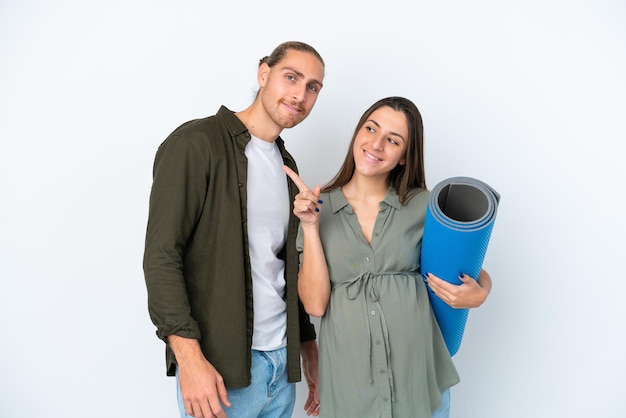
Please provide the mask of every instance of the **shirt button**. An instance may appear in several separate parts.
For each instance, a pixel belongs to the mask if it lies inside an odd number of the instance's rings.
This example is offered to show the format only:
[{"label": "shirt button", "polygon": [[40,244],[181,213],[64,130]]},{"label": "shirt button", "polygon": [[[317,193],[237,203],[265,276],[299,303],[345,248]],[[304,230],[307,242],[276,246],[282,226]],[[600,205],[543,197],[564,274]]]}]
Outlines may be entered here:
[{"label": "shirt button", "polygon": [[383,400],[386,402],[387,402],[389,398],[386,396],[382,398],[384,399]]},{"label": "shirt button", "polygon": [[240,187],[243,187],[243,183],[239,182],[241,183],[238,183],[239,188]]},{"label": "shirt button", "polygon": [[375,343],[376,345],[380,345],[381,343],[381,341],[380,340],[376,340]]},{"label": "shirt button", "polygon": [[380,372],[380,374],[384,374],[385,372],[386,371],[382,369],[378,372]]},{"label": "shirt button", "polygon": [[368,263],[370,261],[370,257],[366,257],[365,259]]},{"label": "shirt button", "polygon": [[372,317],[373,316],[377,313],[373,310],[371,312]]}]

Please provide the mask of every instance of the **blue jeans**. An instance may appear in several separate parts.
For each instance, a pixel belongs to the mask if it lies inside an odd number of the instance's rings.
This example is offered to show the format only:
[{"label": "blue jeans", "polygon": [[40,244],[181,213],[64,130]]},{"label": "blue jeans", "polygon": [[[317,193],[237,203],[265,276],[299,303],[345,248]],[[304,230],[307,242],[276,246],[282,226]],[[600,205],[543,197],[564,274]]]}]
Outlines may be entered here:
[{"label": "blue jeans", "polygon": [[450,389],[448,389],[441,395],[442,399],[442,403],[440,407],[432,413],[432,418],[449,418],[450,414]]},{"label": "blue jeans", "polygon": [[[296,393],[295,383],[289,383],[287,379],[286,358],[286,347],[272,351],[260,351],[252,350],[252,364],[251,368],[252,380],[251,384],[244,388],[227,388],[228,398],[231,404],[230,408],[223,407],[229,418],[290,418],[294,409]],[[177,395],[180,414],[181,418],[191,417],[186,414],[177,375]]]}]

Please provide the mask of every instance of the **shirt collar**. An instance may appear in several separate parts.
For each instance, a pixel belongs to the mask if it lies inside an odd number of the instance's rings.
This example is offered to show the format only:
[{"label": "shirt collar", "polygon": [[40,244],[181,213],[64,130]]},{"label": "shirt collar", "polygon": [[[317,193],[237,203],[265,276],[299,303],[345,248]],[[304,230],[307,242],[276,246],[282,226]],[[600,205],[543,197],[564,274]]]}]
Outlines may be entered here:
[{"label": "shirt collar", "polygon": [[[336,188],[329,192],[329,198],[331,211],[335,213],[341,210],[349,205],[349,204],[341,190],[341,188]],[[395,190],[390,186],[385,197],[382,202],[398,210],[400,210],[402,206],[400,203],[398,196]]]}]

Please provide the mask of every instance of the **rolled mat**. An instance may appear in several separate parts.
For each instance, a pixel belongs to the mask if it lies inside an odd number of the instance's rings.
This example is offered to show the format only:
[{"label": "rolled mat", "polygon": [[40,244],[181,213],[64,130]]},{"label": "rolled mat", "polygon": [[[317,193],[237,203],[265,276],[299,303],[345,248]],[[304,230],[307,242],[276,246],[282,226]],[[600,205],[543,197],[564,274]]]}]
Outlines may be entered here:
[{"label": "rolled mat", "polygon": [[[452,177],[441,182],[432,189],[426,214],[421,253],[421,273],[431,273],[450,283],[461,284],[459,276],[463,273],[477,279],[481,270],[496,216],[500,196],[493,188],[481,181],[470,177]],[[454,309],[440,299],[428,288],[432,308],[451,356],[456,354],[460,346],[470,309]]]}]

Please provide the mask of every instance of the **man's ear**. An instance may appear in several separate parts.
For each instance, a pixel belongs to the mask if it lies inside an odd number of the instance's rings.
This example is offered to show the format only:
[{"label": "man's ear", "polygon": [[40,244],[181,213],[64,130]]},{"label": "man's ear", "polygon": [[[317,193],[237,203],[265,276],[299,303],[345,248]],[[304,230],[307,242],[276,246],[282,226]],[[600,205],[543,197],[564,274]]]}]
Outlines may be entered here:
[{"label": "man's ear", "polygon": [[259,67],[257,76],[257,80],[260,87],[264,87],[267,82],[271,68],[266,64],[268,63],[262,63]]}]

